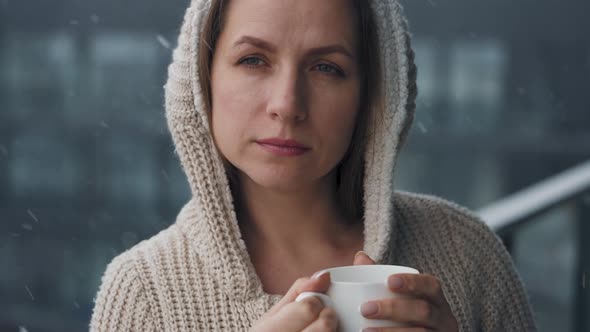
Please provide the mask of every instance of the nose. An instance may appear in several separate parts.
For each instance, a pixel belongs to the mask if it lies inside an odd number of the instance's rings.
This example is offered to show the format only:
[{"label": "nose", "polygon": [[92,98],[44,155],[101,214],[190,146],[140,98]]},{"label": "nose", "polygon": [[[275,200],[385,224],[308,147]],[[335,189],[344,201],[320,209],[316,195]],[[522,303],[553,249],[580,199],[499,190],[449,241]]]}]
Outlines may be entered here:
[{"label": "nose", "polygon": [[267,106],[267,113],[274,119],[278,119],[282,121],[288,121],[299,122],[304,121],[307,117],[307,108],[306,103],[307,96],[305,80],[297,69],[289,69],[277,74],[271,85],[269,93],[270,97]]}]

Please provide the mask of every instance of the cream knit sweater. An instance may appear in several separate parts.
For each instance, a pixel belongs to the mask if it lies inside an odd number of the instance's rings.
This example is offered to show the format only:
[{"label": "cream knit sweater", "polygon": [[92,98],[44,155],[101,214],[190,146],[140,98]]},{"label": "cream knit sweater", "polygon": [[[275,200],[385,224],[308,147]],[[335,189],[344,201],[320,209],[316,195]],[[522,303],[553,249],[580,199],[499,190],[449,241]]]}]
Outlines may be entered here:
[{"label": "cream knit sweater", "polygon": [[[172,62],[166,87],[166,111],[169,127],[194,197],[185,206],[172,226],[115,258],[108,266],[98,293],[90,327],[91,331],[245,331],[282,296],[265,293],[250,260],[239,230],[228,182],[222,163],[214,147],[201,95],[197,67],[199,32],[210,5],[210,0],[193,0],[187,11]],[[444,292],[462,331],[534,331],[535,327],[527,297],[509,256],[497,237],[480,221],[463,208],[434,197],[395,192],[393,188],[393,168],[396,155],[413,118],[416,74],[406,24],[397,0],[369,0],[377,21],[383,74],[385,111],[378,121],[371,121],[370,129],[373,134],[367,146],[364,195],[364,223],[365,251],[379,263],[407,265],[436,276],[441,280]]]}]

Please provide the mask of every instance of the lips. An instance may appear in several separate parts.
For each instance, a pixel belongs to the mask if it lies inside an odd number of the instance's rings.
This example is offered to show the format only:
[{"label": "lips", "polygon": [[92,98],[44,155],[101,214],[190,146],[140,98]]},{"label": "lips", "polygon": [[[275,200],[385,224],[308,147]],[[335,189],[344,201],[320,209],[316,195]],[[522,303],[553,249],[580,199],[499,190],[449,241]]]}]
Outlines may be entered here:
[{"label": "lips", "polygon": [[310,150],[310,148],[303,144],[295,140],[290,139],[270,138],[268,139],[256,140],[257,144],[267,151],[275,155],[282,156],[298,156],[304,154]]},{"label": "lips", "polygon": [[260,144],[272,145],[282,147],[288,147],[304,149],[309,149],[309,147],[308,147],[303,144],[298,142],[298,141],[290,139],[270,138],[269,139],[265,139],[259,140],[256,142]]}]

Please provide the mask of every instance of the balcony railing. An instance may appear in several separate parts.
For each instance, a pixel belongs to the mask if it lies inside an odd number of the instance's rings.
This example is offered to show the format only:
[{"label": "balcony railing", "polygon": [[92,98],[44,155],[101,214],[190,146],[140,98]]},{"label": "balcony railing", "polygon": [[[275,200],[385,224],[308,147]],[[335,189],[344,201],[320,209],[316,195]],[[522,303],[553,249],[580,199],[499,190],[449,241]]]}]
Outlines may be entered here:
[{"label": "balcony railing", "polygon": [[[537,218],[546,212],[564,204],[572,205],[575,210],[577,235],[576,258],[574,269],[575,281],[581,280],[581,286],[576,282],[572,303],[571,322],[572,331],[590,331],[590,219],[590,160],[504,198],[477,211],[478,215],[502,238],[508,249],[512,253],[515,236],[525,227],[543,219]],[[552,280],[547,280],[547,286],[551,287]]]}]

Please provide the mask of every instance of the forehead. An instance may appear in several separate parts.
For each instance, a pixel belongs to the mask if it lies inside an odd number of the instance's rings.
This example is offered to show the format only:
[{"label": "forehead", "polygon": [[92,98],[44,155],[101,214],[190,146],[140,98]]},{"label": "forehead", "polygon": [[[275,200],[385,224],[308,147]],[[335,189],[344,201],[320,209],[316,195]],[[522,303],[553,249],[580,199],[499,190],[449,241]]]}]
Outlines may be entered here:
[{"label": "forehead", "polygon": [[223,33],[231,40],[238,38],[242,35],[253,35],[274,41],[293,42],[297,41],[315,43],[340,42],[354,46],[357,39],[357,19],[351,0],[230,0],[225,12]]}]

